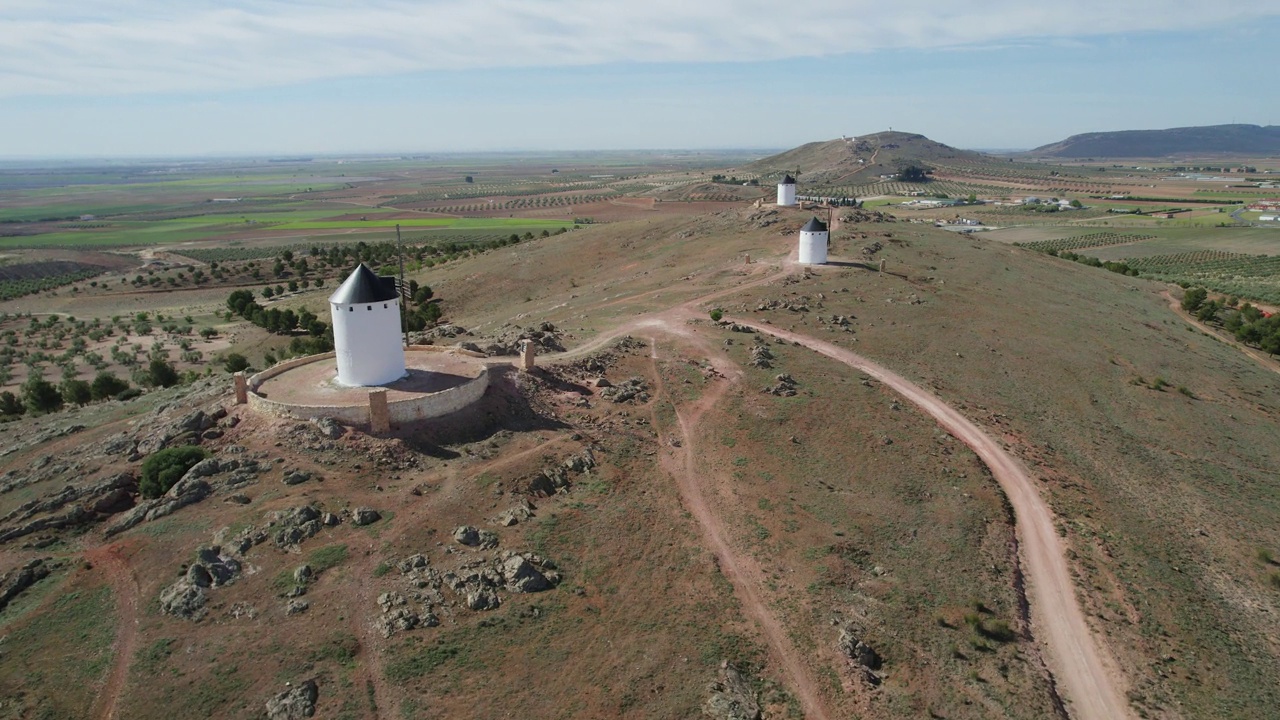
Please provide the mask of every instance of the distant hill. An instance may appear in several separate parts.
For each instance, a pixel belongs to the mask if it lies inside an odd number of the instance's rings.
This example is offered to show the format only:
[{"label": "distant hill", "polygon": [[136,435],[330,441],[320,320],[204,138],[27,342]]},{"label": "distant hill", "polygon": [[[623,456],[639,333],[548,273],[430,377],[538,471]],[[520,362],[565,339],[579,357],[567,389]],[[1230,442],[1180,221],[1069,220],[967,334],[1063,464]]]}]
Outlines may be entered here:
[{"label": "distant hill", "polygon": [[1255,156],[1280,154],[1280,126],[1263,126],[1244,124],[1174,128],[1159,130],[1138,130],[1088,133],[1072,136],[1062,141],[1031,150],[1027,154],[1040,157],[1077,158],[1116,158],[1125,157],[1136,158],[1204,154],[1229,154]]},{"label": "distant hill", "polygon": [[918,134],[889,131],[855,137],[808,143],[798,147],[757,161],[743,167],[744,171],[758,173],[766,177],[797,171],[801,172],[800,182],[821,185],[872,181],[880,175],[896,173],[901,165],[914,163],[928,167],[945,160],[966,159],[980,159],[984,157],[981,153],[956,149]]}]

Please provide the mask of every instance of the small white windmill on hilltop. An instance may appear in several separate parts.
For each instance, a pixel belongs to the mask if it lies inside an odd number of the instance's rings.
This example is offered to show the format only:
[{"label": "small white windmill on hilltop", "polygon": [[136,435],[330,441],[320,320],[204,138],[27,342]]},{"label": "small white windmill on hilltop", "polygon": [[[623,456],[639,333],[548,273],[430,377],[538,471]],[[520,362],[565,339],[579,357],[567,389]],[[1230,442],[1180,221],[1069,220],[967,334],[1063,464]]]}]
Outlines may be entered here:
[{"label": "small white windmill on hilltop", "polygon": [[401,332],[401,307],[395,278],[378,276],[362,262],[330,297],[333,332],[339,384],[349,386],[371,386],[384,385],[400,379],[407,374]]}]

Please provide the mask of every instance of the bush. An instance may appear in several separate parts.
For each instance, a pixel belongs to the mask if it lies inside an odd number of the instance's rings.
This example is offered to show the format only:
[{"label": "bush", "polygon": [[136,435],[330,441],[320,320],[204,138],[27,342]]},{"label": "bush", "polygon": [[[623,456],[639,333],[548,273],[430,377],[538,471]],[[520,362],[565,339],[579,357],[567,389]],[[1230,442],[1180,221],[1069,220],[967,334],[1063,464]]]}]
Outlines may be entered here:
[{"label": "bush", "polygon": [[91,385],[86,381],[75,379],[70,379],[63,382],[61,388],[61,394],[65,403],[82,406],[88,403],[92,400]]},{"label": "bush", "polygon": [[714,322],[719,322],[723,316],[723,312],[719,307],[710,311],[710,319]]},{"label": "bush", "polygon": [[153,386],[162,387],[171,387],[179,382],[179,377],[173,365],[162,359],[156,358],[150,361],[147,374],[149,381]]},{"label": "bush", "polygon": [[142,495],[147,498],[155,498],[164,494],[192,467],[207,457],[208,453],[195,445],[163,449],[147,457],[141,467],[141,478],[139,482],[139,488]]},{"label": "bush", "polygon": [[249,366],[249,360],[244,355],[232,352],[224,356],[222,361],[225,369],[229,374],[246,370]]},{"label": "bush", "polygon": [[95,377],[90,386],[92,400],[104,400],[116,397],[130,388],[128,382],[120,379],[110,372],[102,371]]},{"label": "bush", "polygon": [[55,386],[33,373],[22,386],[22,393],[23,401],[29,411],[33,413],[44,413],[57,411],[63,407],[63,399],[61,394]]},{"label": "bush", "polygon": [[120,401],[126,401],[134,399],[142,395],[141,389],[135,387],[131,387],[124,390],[117,394],[113,399]]},{"label": "bush", "polygon": [[19,416],[25,413],[26,407],[11,391],[0,392],[0,415],[11,417]]}]

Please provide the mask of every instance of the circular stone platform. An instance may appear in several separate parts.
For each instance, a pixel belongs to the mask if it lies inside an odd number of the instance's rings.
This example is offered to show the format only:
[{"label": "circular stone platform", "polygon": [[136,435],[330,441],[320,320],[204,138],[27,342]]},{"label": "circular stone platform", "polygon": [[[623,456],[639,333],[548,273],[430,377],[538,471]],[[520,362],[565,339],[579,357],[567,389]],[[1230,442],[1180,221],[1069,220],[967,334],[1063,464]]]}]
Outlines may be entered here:
[{"label": "circular stone platform", "polygon": [[483,357],[454,348],[437,348],[429,346],[413,346],[405,350],[406,377],[387,385],[372,387],[351,387],[338,384],[335,356],[332,352],[286,361],[253,376],[248,381],[248,404],[256,410],[279,416],[307,419],[315,417],[330,417],[347,425],[370,426],[370,392],[384,390],[391,423],[429,419],[461,410],[482,397],[488,385],[488,367]]}]

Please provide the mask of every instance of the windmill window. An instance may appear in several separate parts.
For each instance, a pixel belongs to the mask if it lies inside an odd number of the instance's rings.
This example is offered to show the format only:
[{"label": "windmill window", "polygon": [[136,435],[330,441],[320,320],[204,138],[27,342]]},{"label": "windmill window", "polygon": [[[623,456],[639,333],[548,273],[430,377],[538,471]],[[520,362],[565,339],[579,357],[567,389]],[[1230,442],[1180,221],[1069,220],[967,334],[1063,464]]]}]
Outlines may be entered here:
[{"label": "windmill window", "polygon": [[349,307],[349,312],[354,312],[354,307]]},{"label": "windmill window", "polygon": [[388,304],[386,303],[384,303],[384,309],[388,309]]}]

